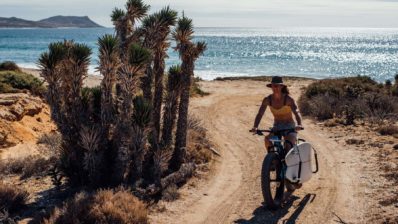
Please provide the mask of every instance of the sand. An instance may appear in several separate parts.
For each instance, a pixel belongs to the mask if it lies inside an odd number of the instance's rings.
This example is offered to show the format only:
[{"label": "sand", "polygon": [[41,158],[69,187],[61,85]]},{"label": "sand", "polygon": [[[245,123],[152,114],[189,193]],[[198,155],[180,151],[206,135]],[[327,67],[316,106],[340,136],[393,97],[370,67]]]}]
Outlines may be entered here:
[{"label": "sand", "polygon": [[[395,217],[397,210],[394,205],[381,206],[379,201],[398,190],[395,186],[381,176],[379,150],[374,147],[346,144],[346,139],[354,137],[366,138],[368,143],[379,141],[381,137],[360,127],[352,132],[343,127],[326,128],[323,124],[309,119],[303,119],[304,131],[299,132],[299,137],[304,138],[314,146],[319,155],[320,171],[300,189],[296,191],[294,195],[282,209],[273,212],[264,208],[260,185],[260,176],[261,164],[266,153],[262,137],[252,135],[248,130],[252,127],[254,118],[264,96],[270,94],[270,89],[265,87],[265,82],[244,80],[234,81],[212,81],[199,83],[204,91],[210,92],[209,96],[192,98],[190,111],[202,120],[215,149],[221,153],[221,157],[215,156],[215,162],[212,170],[200,179],[194,178],[180,190],[182,198],[173,202],[160,202],[152,211],[150,215],[151,223],[293,223],[363,223],[376,220],[381,223],[385,217]],[[303,88],[313,81],[310,80],[291,80],[287,82],[293,98],[297,100]],[[392,149],[393,145],[398,143],[396,138],[391,137],[383,149],[389,152],[390,163],[396,163],[398,157]],[[271,112],[267,111],[260,126],[264,128],[270,127],[272,122]],[[88,87],[98,85],[100,80],[99,76],[89,76],[85,83]],[[25,70],[37,76],[37,71]]]},{"label": "sand", "polygon": [[[385,183],[379,172],[374,172],[378,164],[377,158],[368,151],[360,151],[354,146],[350,146],[336,141],[330,129],[326,129],[320,124],[308,119],[304,119],[303,124],[306,130],[299,132],[299,137],[304,138],[314,146],[318,152],[320,163],[320,171],[300,189],[295,192],[293,198],[287,203],[283,209],[273,212],[264,208],[260,185],[260,172],[263,159],[266,152],[263,143],[262,137],[252,135],[248,130],[252,127],[254,119],[263,97],[270,94],[270,89],[266,88],[264,82],[246,81],[213,81],[201,83],[202,88],[211,94],[206,97],[192,99],[191,111],[202,119],[212,141],[222,154],[221,158],[217,158],[216,168],[206,181],[196,183],[196,188],[188,185],[182,189],[182,199],[172,203],[164,203],[165,212],[161,213],[155,212],[151,214],[152,223],[315,223],[335,223],[339,218],[347,223],[363,223],[374,219],[380,221],[382,217],[393,216],[395,211],[395,206],[381,207],[378,202],[376,196],[381,186],[375,186],[374,182]],[[288,82],[293,98],[297,99],[302,88],[312,81],[292,81]],[[266,128],[272,125],[272,116],[268,110],[260,126]]]}]

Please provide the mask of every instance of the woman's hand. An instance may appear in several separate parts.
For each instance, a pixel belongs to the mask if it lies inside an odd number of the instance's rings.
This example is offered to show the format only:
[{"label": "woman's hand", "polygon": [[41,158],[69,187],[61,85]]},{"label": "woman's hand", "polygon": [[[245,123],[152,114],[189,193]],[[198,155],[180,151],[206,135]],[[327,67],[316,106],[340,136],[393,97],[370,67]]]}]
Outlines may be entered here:
[{"label": "woman's hand", "polygon": [[254,127],[248,132],[255,132],[259,129],[255,127]]},{"label": "woman's hand", "polygon": [[301,125],[297,125],[295,128],[296,131],[304,130],[304,127]]}]

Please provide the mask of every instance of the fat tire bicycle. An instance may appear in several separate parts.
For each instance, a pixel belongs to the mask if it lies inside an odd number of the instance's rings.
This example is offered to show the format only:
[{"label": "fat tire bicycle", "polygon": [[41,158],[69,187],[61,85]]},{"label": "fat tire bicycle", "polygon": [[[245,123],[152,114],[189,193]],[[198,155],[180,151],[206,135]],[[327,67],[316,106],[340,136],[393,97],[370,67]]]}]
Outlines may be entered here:
[{"label": "fat tire bicycle", "polygon": [[[258,135],[263,136],[265,132],[273,134],[270,140],[272,143],[272,148],[268,152],[265,157],[262,164],[261,175],[261,186],[263,198],[266,205],[269,209],[274,210],[280,208],[283,202],[285,189],[285,183],[289,183],[290,187],[294,187],[285,177],[287,166],[285,162],[286,153],[284,148],[283,143],[290,144],[293,149],[293,145],[289,140],[282,140],[283,132],[292,130],[281,130],[275,131],[270,129],[268,130],[257,130],[253,133]],[[318,169],[318,163],[317,156],[315,153],[316,173]],[[305,139],[297,139],[297,143],[300,141],[305,143]]]}]

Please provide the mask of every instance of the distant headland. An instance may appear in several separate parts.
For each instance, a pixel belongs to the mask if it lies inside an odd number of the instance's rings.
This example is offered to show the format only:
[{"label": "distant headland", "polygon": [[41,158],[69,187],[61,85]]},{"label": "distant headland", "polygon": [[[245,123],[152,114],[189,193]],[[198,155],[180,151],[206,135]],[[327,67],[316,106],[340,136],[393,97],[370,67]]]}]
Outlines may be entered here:
[{"label": "distant headland", "polygon": [[87,16],[55,16],[37,21],[32,21],[19,18],[13,17],[8,18],[0,17],[0,28],[52,28],[71,27],[84,28],[88,28],[103,27],[93,21]]}]

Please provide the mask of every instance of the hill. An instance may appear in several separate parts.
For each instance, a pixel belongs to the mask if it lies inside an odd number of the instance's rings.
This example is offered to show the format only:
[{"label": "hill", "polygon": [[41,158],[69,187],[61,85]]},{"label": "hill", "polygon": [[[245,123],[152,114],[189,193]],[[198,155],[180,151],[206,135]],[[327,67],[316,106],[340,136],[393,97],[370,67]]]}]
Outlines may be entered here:
[{"label": "hill", "polygon": [[0,28],[50,28],[71,27],[86,28],[103,27],[98,24],[92,21],[89,17],[85,16],[80,17],[78,16],[56,16],[48,18],[37,21],[32,21],[18,18],[14,17],[8,18],[0,17]]}]

